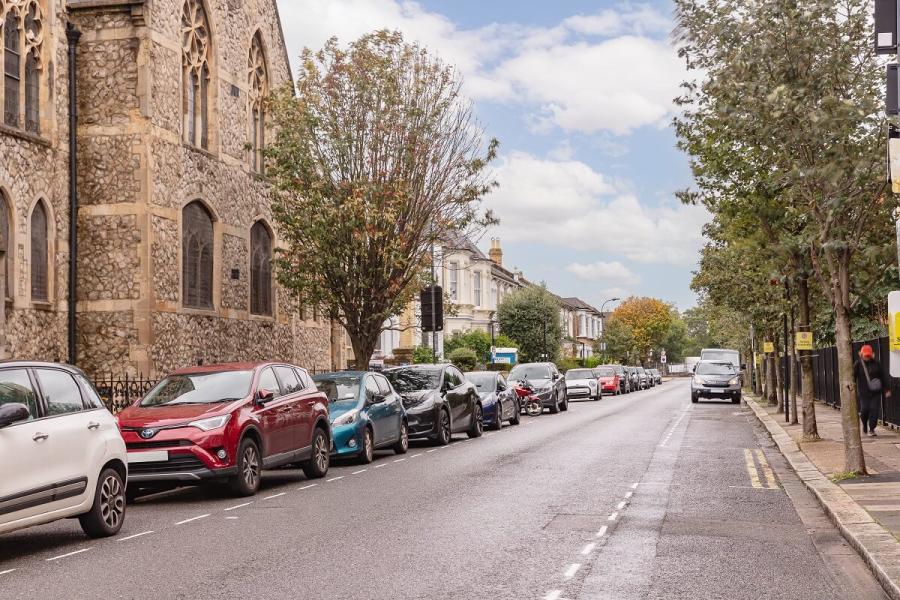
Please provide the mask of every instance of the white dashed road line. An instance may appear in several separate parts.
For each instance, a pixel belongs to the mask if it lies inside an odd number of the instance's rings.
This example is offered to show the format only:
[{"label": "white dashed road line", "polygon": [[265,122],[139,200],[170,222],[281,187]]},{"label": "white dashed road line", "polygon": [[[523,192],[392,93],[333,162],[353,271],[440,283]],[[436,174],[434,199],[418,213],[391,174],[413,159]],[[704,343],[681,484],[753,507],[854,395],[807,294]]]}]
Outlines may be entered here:
[{"label": "white dashed road line", "polygon": [[154,533],[154,531],[144,531],[144,532],[136,534],[122,538],[117,539],[116,541],[118,542],[122,542],[137,538],[148,535]]},{"label": "white dashed road line", "polygon": [[181,525],[202,519],[210,516],[210,514],[205,514],[194,517],[178,522],[175,523],[175,525]]},{"label": "white dashed road line", "polygon": [[637,489],[637,488],[639,484],[638,483],[634,483],[631,485],[631,489],[633,490]]},{"label": "white dashed road line", "polygon": [[582,549],[581,554],[584,555],[588,555],[592,553],[596,546],[596,543],[589,543]]},{"label": "white dashed road line", "polygon": [[392,462],[397,463],[407,460],[404,458],[398,458],[400,459],[396,459]]},{"label": "white dashed road line", "polygon": [[596,537],[603,537],[606,533],[608,529],[608,527],[604,525],[600,529],[596,534]]},{"label": "white dashed road line", "polygon": [[8,574],[13,572],[17,570],[15,569],[7,569],[9,570],[0,571],[0,576]]},{"label": "white dashed road line", "polygon": [[544,597],[544,600],[559,600],[562,594],[561,590],[554,590],[550,592]]},{"label": "white dashed road line", "polygon": [[633,495],[633,493],[634,492],[630,491],[626,493],[625,497],[626,499],[630,499]]},{"label": "white dashed road line", "polygon": [[387,463],[383,463],[381,464],[377,465],[373,468],[381,468],[387,466]]},{"label": "white dashed road line", "polygon": [[617,512],[613,512],[608,518],[609,521],[615,521],[618,517],[619,513]]},{"label": "white dashed road line", "polygon": [[299,488],[298,491],[300,491],[305,490],[310,488],[315,487],[319,484],[310,484]]},{"label": "white dashed road line", "polygon": [[434,452],[438,450],[438,448],[436,448],[426,451],[426,453],[430,453]]},{"label": "white dashed road line", "polygon": [[277,498],[286,495],[286,492],[282,492],[276,494],[265,497],[263,500],[267,500]]},{"label": "white dashed road line", "polygon": [[68,553],[50,558],[46,559],[46,562],[50,562],[69,557],[86,552],[93,548],[84,548],[79,550]]},{"label": "white dashed road line", "polygon": [[564,575],[567,579],[573,578],[578,571],[581,567],[581,563],[575,563],[571,565],[566,571]]},{"label": "white dashed road line", "polygon": [[363,473],[367,471],[367,469],[360,469],[362,470],[358,470],[351,473],[351,475],[355,475]]},{"label": "white dashed road line", "polygon": [[246,502],[241,504],[237,505],[224,509],[225,513],[226,512],[238,509],[249,505],[253,503],[251,502]]},{"label": "white dashed road line", "polygon": [[624,500],[617,505],[617,509],[620,510],[624,509],[627,503]]},{"label": "white dashed road line", "polygon": [[340,480],[344,478],[344,476],[340,476],[336,477],[326,480],[326,482],[332,482]]},{"label": "white dashed road line", "polygon": [[413,455],[409,458],[414,458],[418,457],[422,455],[422,453],[418,453],[418,454]]}]

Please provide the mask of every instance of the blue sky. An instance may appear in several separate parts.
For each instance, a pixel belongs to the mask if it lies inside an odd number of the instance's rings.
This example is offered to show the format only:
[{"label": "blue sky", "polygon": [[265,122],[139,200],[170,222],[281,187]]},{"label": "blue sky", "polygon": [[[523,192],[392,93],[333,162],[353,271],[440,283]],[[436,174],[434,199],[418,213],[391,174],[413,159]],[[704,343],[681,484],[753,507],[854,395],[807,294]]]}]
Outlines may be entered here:
[{"label": "blue sky", "polygon": [[502,220],[499,227],[487,233],[481,243],[486,247],[491,236],[501,238],[507,267],[519,267],[532,281],[546,281],[551,290],[562,296],[577,296],[597,306],[610,296],[647,295],[661,298],[685,309],[696,302],[688,286],[702,241],[701,228],[709,217],[702,208],[680,206],[673,193],[691,183],[686,158],[674,148],[675,138],[670,124],[679,83],[686,77],[682,63],[668,43],[672,8],[669,2],[494,0],[278,0],[291,58],[295,59],[303,46],[319,47],[332,34],[346,41],[380,27],[403,30],[406,39],[426,45],[459,70],[486,134],[501,141],[501,154],[493,169],[501,187],[484,202]]}]

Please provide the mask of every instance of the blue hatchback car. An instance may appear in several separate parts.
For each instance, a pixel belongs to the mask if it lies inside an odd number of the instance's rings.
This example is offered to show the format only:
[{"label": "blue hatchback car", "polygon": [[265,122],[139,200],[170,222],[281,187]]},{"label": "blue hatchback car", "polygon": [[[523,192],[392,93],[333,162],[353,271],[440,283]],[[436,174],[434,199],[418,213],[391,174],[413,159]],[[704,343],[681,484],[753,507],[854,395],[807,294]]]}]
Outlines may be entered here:
[{"label": "blue hatchback car", "polygon": [[391,448],[398,454],[405,454],[409,448],[407,420],[401,397],[396,392],[390,383],[382,374],[373,372],[346,371],[316,375],[313,379],[320,391],[324,392],[328,398],[334,444],[332,455],[338,457],[354,457],[364,464],[373,461],[375,449]]}]

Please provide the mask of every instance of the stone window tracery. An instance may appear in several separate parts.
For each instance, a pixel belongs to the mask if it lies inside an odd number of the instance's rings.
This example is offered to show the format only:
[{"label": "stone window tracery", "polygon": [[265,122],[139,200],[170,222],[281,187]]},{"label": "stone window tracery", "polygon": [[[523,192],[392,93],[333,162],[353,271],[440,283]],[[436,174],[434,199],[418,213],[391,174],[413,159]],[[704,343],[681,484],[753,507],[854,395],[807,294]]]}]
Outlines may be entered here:
[{"label": "stone window tracery", "polygon": [[48,221],[47,212],[43,202],[39,201],[35,206],[31,218],[31,296],[34,301],[49,301],[48,255]]},{"label": "stone window tracery", "polygon": [[182,243],[182,289],[184,306],[194,308],[213,309],[213,273],[214,263],[213,254],[214,250],[213,217],[200,201],[194,201],[183,208]]},{"label": "stone window tracery", "polygon": [[183,109],[184,117],[183,134],[185,142],[204,149],[208,149],[208,124],[210,63],[210,30],[206,11],[201,0],[187,0],[183,6],[182,23]]},{"label": "stone window tracery", "polygon": [[272,236],[263,222],[256,222],[251,229],[251,313],[258,315],[272,315],[272,273],[271,269],[272,255]]},{"label": "stone window tracery", "polygon": [[250,165],[253,170],[260,173],[264,172],[264,165],[262,153],[265,143],[265,128],[266,119],[264,101],[268,93],[268,81],[267,70],[261,35],[258,31],[253,37],[251,44],[248,62],[248,77],[250,114],[249,118],[250,132]]},{"label": "stone window tracery", "polygon": [[43,13],[38,0],[0,0],[0,50],[2,57],[3,84],[0,89],[2,95],[3,123],[8,126],[25,130],[31,133],[40,133],[40,89],[43,70],[42,54],[43,46]]}]

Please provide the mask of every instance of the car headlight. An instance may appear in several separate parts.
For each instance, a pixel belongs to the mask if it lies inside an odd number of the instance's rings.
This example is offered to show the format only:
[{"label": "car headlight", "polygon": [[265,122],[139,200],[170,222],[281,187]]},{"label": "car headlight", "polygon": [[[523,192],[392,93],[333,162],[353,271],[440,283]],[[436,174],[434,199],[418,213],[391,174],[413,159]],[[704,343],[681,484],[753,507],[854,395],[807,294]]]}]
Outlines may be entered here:
[{"label": "car headlight", "polygon": [[188,423],[188,426],[195,427],[204,431],[209,431],[223,427],[227,424],[231,416],[230,414],[220,416],[212,417],[199,420]]},{"label": "car headlight", "polygon": [[694,379],[694,383],[702,385],[706,383],[704,379],[705,378],[703,378],[699,376],[695,376]]},{"label": "car headlight", "polygon": [[597,382],[592,380],[590,381],[589,382],[589,386],[592,387],[597,387]]},{"label": "car headlight", "polygon": [[737,377],[735,377],[728,381],[729,386],[730,385],[737,385],[739,382],[739,378]]},{"label": "car headlight", "polygon": [[333,426],[338,426],[349,425],[355,422],[359,415],[359,409],[354,409],[338,417],[332,422]]}]

